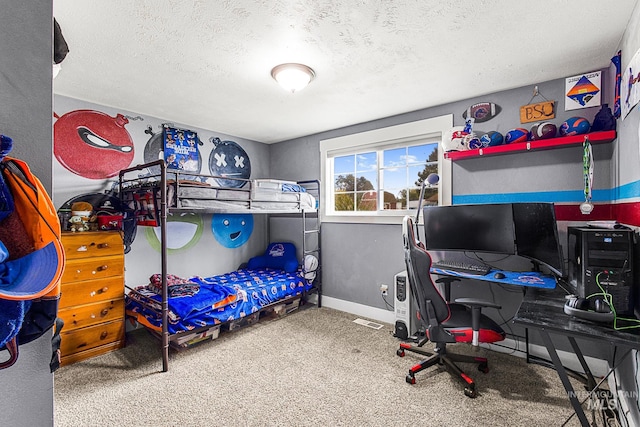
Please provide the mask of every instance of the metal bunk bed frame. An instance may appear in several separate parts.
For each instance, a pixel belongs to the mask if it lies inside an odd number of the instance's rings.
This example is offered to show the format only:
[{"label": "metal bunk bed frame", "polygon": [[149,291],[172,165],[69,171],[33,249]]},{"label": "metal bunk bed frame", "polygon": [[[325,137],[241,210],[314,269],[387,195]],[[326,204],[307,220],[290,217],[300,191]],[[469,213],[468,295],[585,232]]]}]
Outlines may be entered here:
[{"label": "metal bunk bed frame", "polygon": [[[166,226],[168,213],[188,211],[198,213],[214,213],[218,212],[233,213],[240,213],[275,214],[288,216],[295,215],[302,215],[302,226],[303,230],[302,249],[303,258],[302,262],[304,274],[304,260],[306,255],[314,255],[318,261],[314,286],[317,292],[317,306],[321,307],[321,256],[320,245],[321,239],[319,206],[316,207],[311,216],[305,209],[293,212],[284,212],[277,210],[251,210],[252,199],[249,198],[247,207],[239,207],[235,209],[228,209],[216,208],[206,209],[187,207],[170,207],[167,198],[168,173],[176,177],[175,205],[179,206],[179,176],[205,176],[209,178],[227,180],[232,179],[237,180],[241,179],[191,173],[175,170],[169,172],[163,159],[123,169],[119,173],[119,197],[122,199],[127,190],[127,184],[138,182],[146,178],[155,178],[154,185],[160,189],[160,207],[158,211],[158,224],[160,228],[162,291],[161,314],[162,324],[161,339],[163,372],[167,372],[169,363],[170,334],[168,330],[168,311],[167,258],[167,231]],[[161,171],[147,176],[126,179],[126,175],[136,171],[151,170],[156,167]],[[298,185],[314,187],[317,192],[317,205],[320,199],[320,181],[299,181]],[[317,234],[317,242],[316,247],[312,249],[307,246],[307,236]],[[311,227],[307,221],[311,218],[316,219]],[[252,181],[242,179],[247,182],[250,186]]]}]

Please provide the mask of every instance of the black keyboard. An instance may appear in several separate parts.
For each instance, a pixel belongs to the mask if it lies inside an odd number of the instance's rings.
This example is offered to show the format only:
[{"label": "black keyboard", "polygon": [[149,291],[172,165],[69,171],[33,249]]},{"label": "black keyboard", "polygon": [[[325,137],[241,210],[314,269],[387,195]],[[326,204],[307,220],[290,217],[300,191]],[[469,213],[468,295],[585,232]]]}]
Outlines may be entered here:
[{"label": "black keyboard", "polygon": [[456,271],[462,273],[477,275],[485,275],[492,271],[490,267],[483,264],[470,263],[443,259],[432,263],[432,268],[437,268],[439,269]]}]

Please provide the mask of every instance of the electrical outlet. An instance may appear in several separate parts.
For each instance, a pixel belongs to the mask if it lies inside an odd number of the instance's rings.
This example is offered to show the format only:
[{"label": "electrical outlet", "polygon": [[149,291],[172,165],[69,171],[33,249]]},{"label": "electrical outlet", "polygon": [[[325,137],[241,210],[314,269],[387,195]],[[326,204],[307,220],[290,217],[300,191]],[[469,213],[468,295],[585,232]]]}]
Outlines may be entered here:
[{"label": "electrical outlet", "polygon": [[380,284],[380,289],[382,296],[387,296],[388,294],[388,285],[384,284],[382,284],[381,286]]}]

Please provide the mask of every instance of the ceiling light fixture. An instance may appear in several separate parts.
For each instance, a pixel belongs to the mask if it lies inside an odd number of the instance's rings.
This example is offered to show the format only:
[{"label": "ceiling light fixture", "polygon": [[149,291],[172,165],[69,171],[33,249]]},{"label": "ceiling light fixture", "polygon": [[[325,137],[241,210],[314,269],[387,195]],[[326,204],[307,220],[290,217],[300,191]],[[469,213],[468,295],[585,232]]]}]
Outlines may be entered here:
[{"label": "ceiling light fixture", "polygon": [[309,67],[303,64],[295,63],[286,63],[278,65],[272,69],[271,74],[274,79],[286,90],[294,93],[304,88],[312,81],[315,76],[315,72]]}]

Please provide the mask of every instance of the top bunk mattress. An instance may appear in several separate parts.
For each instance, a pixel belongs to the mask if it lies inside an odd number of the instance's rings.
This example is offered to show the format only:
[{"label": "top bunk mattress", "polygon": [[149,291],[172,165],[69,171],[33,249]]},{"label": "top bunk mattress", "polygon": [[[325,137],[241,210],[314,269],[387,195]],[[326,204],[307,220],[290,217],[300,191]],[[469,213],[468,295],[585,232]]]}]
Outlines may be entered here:
[{"label": "top bunk mattress", "polygon": [[278,182],[275,180],[253,180],[249,189],[243,188],[223,188],[187,182],[180,182],[177,187],[173,184],[168,187],[168,199],[172,208],[188,208],[222,210],[254,210],[287,211],[317,210],[317,201],[315,197],[304,190],[303,186],[287,181]]}]

